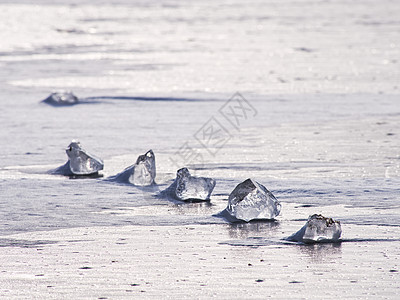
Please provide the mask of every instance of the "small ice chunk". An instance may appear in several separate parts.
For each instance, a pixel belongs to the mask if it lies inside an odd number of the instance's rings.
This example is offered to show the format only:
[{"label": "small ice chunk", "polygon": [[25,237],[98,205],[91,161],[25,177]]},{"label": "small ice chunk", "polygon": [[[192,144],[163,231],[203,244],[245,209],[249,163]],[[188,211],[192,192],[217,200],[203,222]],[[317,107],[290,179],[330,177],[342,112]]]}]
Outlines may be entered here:
[{"label": "small ice chunk", "polygon": [[128,167],[125,170],[111,178],[110,179],[115,181],[131,183],[137,186],[148,186],[154,184],[155,182],[156,173],[155,156],[152,150],[150,150],[144,154],[139,156],[135,164]]},{"label": "small ice chunk", "polygon": [[54,92],[50,94],[47,98],[41,101],[54,106],[67,106],[77,104],[79,101],[78,97],[77,97],[70,91],[57,91],[59,92]]},{"label": "small ice chunk", "polygon": [[182,168],[177,171],[177,176],[174,183],[166,190],[171,193],[173,197],[183,201],[190,200],[202,200],[206,201],[210,199],[210,196],[215,186],[216,182],[215,180],[211,178],[191,176],[189,170],[186,168]]},{"label": "small ice chunk", "polygon": [[271,192],[266,189],[263,185],[251,179],[248,179],[236,186],[229,196],[226,210],[230,215],[239,220],[242,220],[248,222],[255,219],[273,219],[280,214],[281,205]]},{"label": "small ice chunk", "polygon": [[307,222],[300,230],[289,237],[287,239],[291,241],[307,243],[330,242],[337,242],[342,234],[341,226],[339,221],[335,221],[331,218],[326,218],[321,215],[314,214],[308,218]]},{"label": "small ice chunk", "polygon": [[81,146],[80,142],[73,140],[70,144],[66,150],[69,160],[69,167],[72,174],[77,175],[89,175],[97,173],[98,171],[103,170],[104,164],[102,160],[90,154],[84,150]]}]

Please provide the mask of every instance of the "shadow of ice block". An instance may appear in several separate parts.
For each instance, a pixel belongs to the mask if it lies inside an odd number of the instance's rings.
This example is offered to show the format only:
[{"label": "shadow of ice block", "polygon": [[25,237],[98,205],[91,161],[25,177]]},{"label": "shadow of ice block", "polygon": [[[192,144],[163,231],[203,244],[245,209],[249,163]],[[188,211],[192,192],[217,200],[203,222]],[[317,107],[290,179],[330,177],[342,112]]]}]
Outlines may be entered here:
[{"label": "shadow of ice block", "polygon": [[57,91],[59,92],[54,92],[52,93],[45,99],[42,102],[55,106],[68,106],[76,104],[80,101],[79,100],[71,91]]},{"label": "shadow of ice block", "polygon": [[326,218],[321,215],[314,214],[308,218],[307,223],[297,232],[287,238],[287,240],[296,242],[309,243],[334,242],[338,242],[342,232],[340,223],[339,221],[335,221],[331,218]]},{"label": "shadow of ice block", "polygon": [[189,170],[186,168],[182,168],[177,171],[177,176],[175,180],[163,193],[169,194],[171,196],[176,199],[184,201],[190,200],[199,201],[206,201],[210,200],[210,196],[215,186],[216,182],[215,180],[211,178],[191,176]]},{"label": "shadow of ice block", "polygon": [[103,170],[104,166],[103,161],[95,156],[90,154],[85,150],[81,146],[80,142],[73,140],[70,144],[66,150],[67,155],[69,159],[66,164],[50,172],[54,174],[59,174],[67,176],[71,176],[76,175],[81,176],[97,174],[99,170]]},{"label": "shadow of ice block", "polygon": [[155,156],[152,150],[150,150],[144,154],[139,156],[135,164],[128,167],[120,173],[110,178],[110,180],[118,181],[119,182],[130,183],[137,186],[147,186],[155,184],[156,170],[155,160]]},{"label": "shadow of ice block", "polygon": [[240,220],[248,222],[252,220],[260,219],[271,220],[278,216],[281,209],[281,205],[271,192],[266,189],[263,185],[251,179],[248,179],[237,185],[228,197],[228,205],[225,211],[233,218],[228,218],[228,222],[233,220],[237,221]]}]

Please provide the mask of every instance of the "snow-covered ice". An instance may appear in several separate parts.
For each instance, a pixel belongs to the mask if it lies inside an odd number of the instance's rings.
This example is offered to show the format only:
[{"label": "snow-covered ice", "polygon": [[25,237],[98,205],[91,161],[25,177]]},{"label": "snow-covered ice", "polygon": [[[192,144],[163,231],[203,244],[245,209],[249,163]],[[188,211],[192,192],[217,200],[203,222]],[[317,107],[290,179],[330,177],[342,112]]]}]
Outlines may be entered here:
[{"label": "snow-covered ice", "polygon": [[251,179],[248,179],[236,186],[229,196],[228,203],[226,210],[230,215],[239,220],[242,220],[247,222],[256,219],[273,219],[280,214],[281,205],[271,192],[266,189],[263,185]]},{"label": "snow-covered ice", "polygon": [[335,221],[331,218],[327,218],[321,215],[315,214],[308,218],[307,222],[300,230],[286,239],[293,241],[306,243],[329,242],[338,242],[342,232],[341,225],[339,221]]}]

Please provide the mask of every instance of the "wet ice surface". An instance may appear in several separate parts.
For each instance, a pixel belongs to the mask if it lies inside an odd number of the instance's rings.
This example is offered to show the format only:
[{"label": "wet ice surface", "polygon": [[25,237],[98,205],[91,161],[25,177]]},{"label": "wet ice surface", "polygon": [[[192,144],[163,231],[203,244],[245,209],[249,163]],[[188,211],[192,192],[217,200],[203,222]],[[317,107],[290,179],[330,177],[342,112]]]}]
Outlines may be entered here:
[{"label": "wet ice surface", "polygon": [[[39,1],[48,5],[30,5],[28,1],[2,3],[0,11],[0,83],[2,90],[0,112],[0,234],[5,235],[21,232],[77,227],[136,225],[165,225],[217,224],[228,228],[231,240],[220,242],[247,247],[282,245],[283,239],[302,227],[310,214],[320,213],[340,221],[343,228],[343,241],[398,242],[394,236],[400,226],[399,86],[398,3],[389,1],[352,3],[352,11],[344,9],[349,3],[341,1],[322,2],[302,1],[280,3],[232,1],[228,6],[208,1],[183,3],[173,1],[153,3],[121,0],[111,4],[94,5],[88,1],[76,6],[60,1]],[[232,224],[212,216],[226,207],[229,194],[237,184],[250,177],[265,184],[283,205],[277,221]],[[45,172],[64,161],[65,142],[78,137],[87,149],[104,159],[104,178],[71,179],[63,176],[51,176]],[[194,176],[215,178],[217,182],[209,203],[184,203],[156,197],[174,181],[176,168],[188,165]],[[138,154],[152,148],[157,154],[157,185],[142,188],[105,180],[135,162]],[[241,92],[257,111],[257,117],[241,120],[239,130],[221,115],[219,110],[236,91]],[[224,126],[230,137],[221,150],[211,153],[200,144],[198,131],[212,117]],[[71,89],[79,98],[82,105],[55,107],[39,103],[54,89]],[[313,256],[340,256],[341,246],[326,245],[299,248]],[[182,162],[182,148],[187,144],[201,153],[205,161]],[[169,159],[180,160],[183,165],[176,166]],[[13,241],[3,240],[4,245],[13,245]]]},{"label": "wet ice surface", "polygon": [[[45,299],[60,295],[73,299],[86,295],[93,298],[125,298],[129,295],[158,299],[167,293],[173,298],[195,298],[202,294],[206,298],[306,298],[313,294],[317,298],[394,298],[398,295],[400,216],[400,175],[399,38],[399,1],[352,1],[350,11],[348,1],[228,1],[95,1],[40,1],[6,1],[0,3],[0,142],[0,247],[1,251],[0,298]],[[227,208],[229,193],[247,178],[253,178],[267,187],[282,204],[281,212],[275,221],[230,222],[212,216]],[[104,160],[103,178],[66,177],[46,173],[65,162],[65,145],[74,138],[79,139],[84,147]],[[193,176],[214,178],[217,182],[209,202],[191,203],[157,197],[175,180],[175,170],[188,166]],[[341,243],[306,245],[284,239],[302,228],[312,214],[321,214],[342,222]],[[156,185],[142,187],[107,180],[135,162],[138,154],[153,149],[157,156]],[[236,91],[240,92],[255,109],[244,118],[225,118],[221,109]],[[42,102],[53,90],[70,90],[80,98],[77,105],[55,107]],[[206,124],[223,125],[222,148],[209,147],[204,130]],[[203,160],[191,160],[190,148],[197,150]]]},{"label": "wet ice surface", "polygon": [[[104,179],[71,179],[61,176],[55,179],[49,178],[49,175],[36,175],[19,173],[14,175],[20,179],[4,178],[0,180],[2,193],[0,209],[4,220],[0,226],[0,233],[5,234],[35,230],[46,230],[82,226],[148,225],[177,225],[227,223],[223,219],[211,216],[223,210],[227,205],[227,191],[233,188],[238,182],[234,180],[219,180],[216,186],[210,203],[196,203],[172,202],[157,196],[160,191],[166,188],[168,184],[150,187],[139,187],[109,182]],[[282,211],[275,224],[282,226],[290,225],[283,235],[277,238],[285,238],[303,226],[310,214],[317,213],[333,216],[343,224],[344,238],[349,237],[345,226],[358,225],[400,226],[399,212],[400,208],[397,202],[399,180],[390,181],[390,185],[386,180],[373,181],[380,188],[372,189],[369,195],[365,195],[364,186],[372,181],[360,180],[345,181],[333,179],[329,182],[336,187],[327,188],[323,191],[327,196],[325,200],[321,200],[321,181],[315,181],[306,188],[294,188],[289,194],[283,191],[287,185],[292,188],[302,183],[298,180],[285,180],[283,188],[281,180],[270,180],[270,185],[278,188],[272,192],[278,196],[282,205]],[[268,230],[263,229],[259,232],[256,226],[254,231],[249,231],[258,236],[267,234]],[[368,238],[367,234],[361,238]],[[264,223],[257,222],[252,225]]]}]

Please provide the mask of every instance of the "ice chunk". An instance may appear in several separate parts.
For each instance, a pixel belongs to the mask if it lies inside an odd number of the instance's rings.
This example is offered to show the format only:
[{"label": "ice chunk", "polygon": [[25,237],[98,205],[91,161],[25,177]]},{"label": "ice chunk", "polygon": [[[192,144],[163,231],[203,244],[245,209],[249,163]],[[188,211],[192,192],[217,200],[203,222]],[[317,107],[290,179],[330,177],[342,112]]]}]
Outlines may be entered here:
[{"label": "ice chunk", "polygon": [[251,179],[248,179],[236,186],[229,196],[226,210],[230,215],[239,220],[242,220],[248,222],[255,219],[273,219],[280,214],[281,205],[271,192],[266,189],[263,185]]},{"label": "ice chunk", "polygon": [[115,181],[131,183],[138,186],[146,186],[154,184],[155,182],[156,173],[155,156],[152,150],[150,150],[144,154],[139,156],[135,164],[128,167],[123,171],[110,179]]},{"label": "ice chunk", "polygon": [[41,101],[54,106],[65,106],[77,104],[79,101],[78,97],[77,97],[70,91],[60,91],[58,92],[54,92],[50,94],[47,98]]},{"label": "ice chunk", "polygon": [[133,167],[133,171],[129,179],[130,182],[135,185],[144,186],[154,184],[154,182],[156,175],[155,157],[153,152],[154,151],[150,150],[143,155],[140,155],[137,160],[135,165]]},{"label": "ice chunk", "polygon": [[339,221],[335,221],[331,218],[326,218],[321,215],[314,214],[308,218],[307,223],[297,232],[291,236],[286,239],[293,241],[307,243],[330,242],[337,242],[341,235],[341,226]]},{"label": "ice chunk", "polygon": [[210,199],[210,196],[215,186],[216,182],[215,180],[211,178],[191,176],[189,170],[186,168],[182,168],[177,171],[177,176],[174,182],[167,190],[174,198],[185,201],[188,200],[204,200],[206,201]]},{"label": "ice chunk", "polygon": [[94,174],[101,170],[103,170],[104,164],[102,160],[90,154],[84,150],[81,146],[80,142],[73,140],[70,144],[66,150],[69,160],[66,165],[69,165],[70,170],[72,174],[77,175],[89,175]]}]

